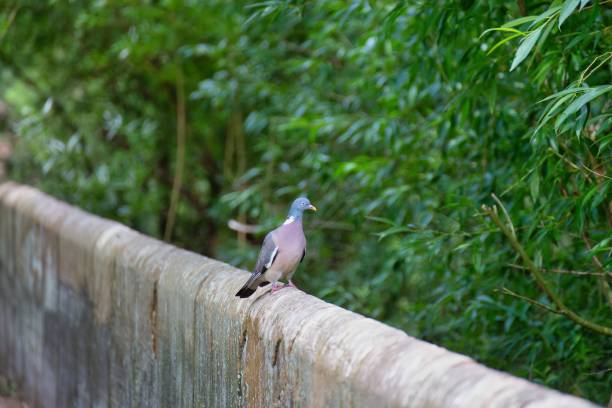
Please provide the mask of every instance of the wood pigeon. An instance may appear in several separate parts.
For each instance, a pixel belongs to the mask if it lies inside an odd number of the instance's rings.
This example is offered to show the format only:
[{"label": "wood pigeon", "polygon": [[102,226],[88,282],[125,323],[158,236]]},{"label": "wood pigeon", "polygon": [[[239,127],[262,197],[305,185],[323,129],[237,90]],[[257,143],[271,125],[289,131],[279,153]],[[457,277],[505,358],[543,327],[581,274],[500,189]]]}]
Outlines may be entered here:
[{"label": "wood pigeon", "polygon": [[259,286],[265,286],[272,282],[272,294],[283,287],[276,284],[279,279],[287,279],[290,286],[295,287],[291,279],[295,271],[305,256],[306,250],[306,240],[302,226],[302,217],[305,210],[316,211],[316,207],[305,197],[299,197],[292,204],[287,218],[283,224],[266,235],[255,267],[250,277],[244,285],[235,295],[241,298],[247,298],[253,294]]}]

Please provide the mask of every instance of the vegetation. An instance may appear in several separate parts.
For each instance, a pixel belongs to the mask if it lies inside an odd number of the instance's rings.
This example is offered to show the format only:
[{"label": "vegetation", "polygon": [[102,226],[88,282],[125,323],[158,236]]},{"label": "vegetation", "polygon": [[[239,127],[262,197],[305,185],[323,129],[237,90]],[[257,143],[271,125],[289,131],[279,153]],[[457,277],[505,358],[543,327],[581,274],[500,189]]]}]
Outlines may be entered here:
[{"label": "vegetation", "polygon": [[[6,129],[14,146],[9,176],[39,187],[95,213],[122,221],[141,231],[246,268],[252,267],[263,233],[281,222],[290,201],[304,191],[320,210],[306,221],[310,252],[295,282],[311,294],[399,327],[410,334],[469,355],[486,364],[605,405],[612,386],[612,175],[611,91],[612,55],[611,4],[608,0],[504,1],[398,1],[279,0],[261,1],[64,2],[8,0],[0,6],[0,96],[9,107]],[[226,226],[232,218],[235,225],[255,225],[256,234],[235,231]]]}]

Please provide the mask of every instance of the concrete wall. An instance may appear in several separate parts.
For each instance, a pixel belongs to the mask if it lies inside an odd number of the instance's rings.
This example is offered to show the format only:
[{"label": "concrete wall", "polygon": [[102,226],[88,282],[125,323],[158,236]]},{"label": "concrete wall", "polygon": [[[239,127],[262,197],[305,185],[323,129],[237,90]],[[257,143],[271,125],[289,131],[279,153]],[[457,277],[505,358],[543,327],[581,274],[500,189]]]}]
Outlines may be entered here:
[{"label": "concrete wall", "polygon": [[148,238],[122,225],[86,213],[28,187],[7,183],[0,186],[0,372],[22,380],[24,393],[33,406],[48,407],[259,407],[263,406],[290,407],[587,407],[591,404],[484,367],[469,358],[413,338],[400,331],[289,288],[272,295],[258,293],[246,301],[233,296],[248,275],[228,265]]}]

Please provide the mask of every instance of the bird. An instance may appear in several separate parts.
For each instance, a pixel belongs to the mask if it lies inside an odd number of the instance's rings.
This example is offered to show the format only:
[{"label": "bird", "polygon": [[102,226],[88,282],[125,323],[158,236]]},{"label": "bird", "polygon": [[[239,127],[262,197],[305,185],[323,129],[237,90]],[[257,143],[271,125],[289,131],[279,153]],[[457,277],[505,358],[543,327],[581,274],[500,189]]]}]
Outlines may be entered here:
[{"label": "bird", "polygon": [[316,207],[305,197],[298,197],[292,203],[286,219],[283,224],[268,233],[265,237],[253,272],[241,289],[236,293],[235,297],[247,298],[253,294],[258,287],[262,287],[272,283],[271,294],[284,287],[277,284],[279,279],[287,279],[290,287],[296,287],[292,280],[293,275],[299,265],[305,257],[307,244],[302,225],[303,211],[317,211]]}]

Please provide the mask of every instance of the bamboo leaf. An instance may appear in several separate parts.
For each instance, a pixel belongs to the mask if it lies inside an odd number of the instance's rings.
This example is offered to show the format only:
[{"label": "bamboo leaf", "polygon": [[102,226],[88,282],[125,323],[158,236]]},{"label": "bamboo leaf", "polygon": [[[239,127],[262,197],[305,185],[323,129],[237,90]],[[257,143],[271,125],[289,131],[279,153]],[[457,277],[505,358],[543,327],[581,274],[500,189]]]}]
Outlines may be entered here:
[{"label": "bamboo leaf", "polygon": [[612,238],[606,238],[591,248],[588,252],[591,254],[596,254],[600,252],[607,252],[609,249],[608,244],[612,239]]},{"label": "bamboo leaf", "polygon": [[578,6],[581,0],[566,0],[566,1],[562,9],[559,18],[558,25],[559,29],[563,23],[574,11]]},{"label": "bamboo leaf", "polygon": [[606,85],[593,88],[589,91],[571,103],[558,118],[555,124],[555,128],[558,129],[568,117],[576,112],[582,108],[586,104],[592,100],[605,93],[612,90],[612,85]]},{"label": "bamboo leaf", "polygon": [[499,27],[491,28],[486,30],[481,34],[479,38],[481,38],[486,34],[493,32],[499,31],[504,32],[508,32],[517,34],[522,35],[526,35],[526,33],[522,31],[512,28],[505,27],[501,26],[503,27]]},{"label": "bamboo leaf", "polygon": [[540,121],[534,133],[538,133],[538,132],[552,117],[558,110],[562,104],[566,102],[575,95],[568,94],[561,97],[556,101],[552,105]]},{"label": "bamboo leaf", "polygon": [[516,54],[511,66],[510,71],[513,71],[517,66],[521,64],[523,60],[527,57],[532,49],[535,45],[542,31],[543,25],[526,36],[517,50]]},{"label": "bamboo leaf", "polygon": [[507,42],[517,37],[521,36],[521,34],[513,34],[513,35],[506,37],[494,45],[487,53],[487,55],[489,55],[495,51],[498,48]]},{"label": "bamboo leaf", "polygon": [[571,87],[573,88],[568,88],[561,91],[555,93],[537,102],[537,103],[541,103],[552,99],[567,95],[567,94],[588,91],[589,89],[590,88],[582,87],[581,88],[575,87]]},{"label": "bamboo leaf", "polygon": [[529,183],[530,193],[533,201],[536,202],[537,199],[539,195],[540,187],[540,179],[538,171],[534,172]]},{"label": "bamboo leaf", "polygon": [[532,16],[527,16],[515,19],[508,22],[502,25],[501,27],[507,28],[514,27],[521,25],[525,23],[533,21],[538,18],[537,14]]},{"label": "bamboo leaf", "polygon": [[561,10],[561,6],[557,6],[549,9],[537,17],[530,26],[530,27],[534,27],[538,26],[538,24],[548,18],[550,18],[560,11]]}]

